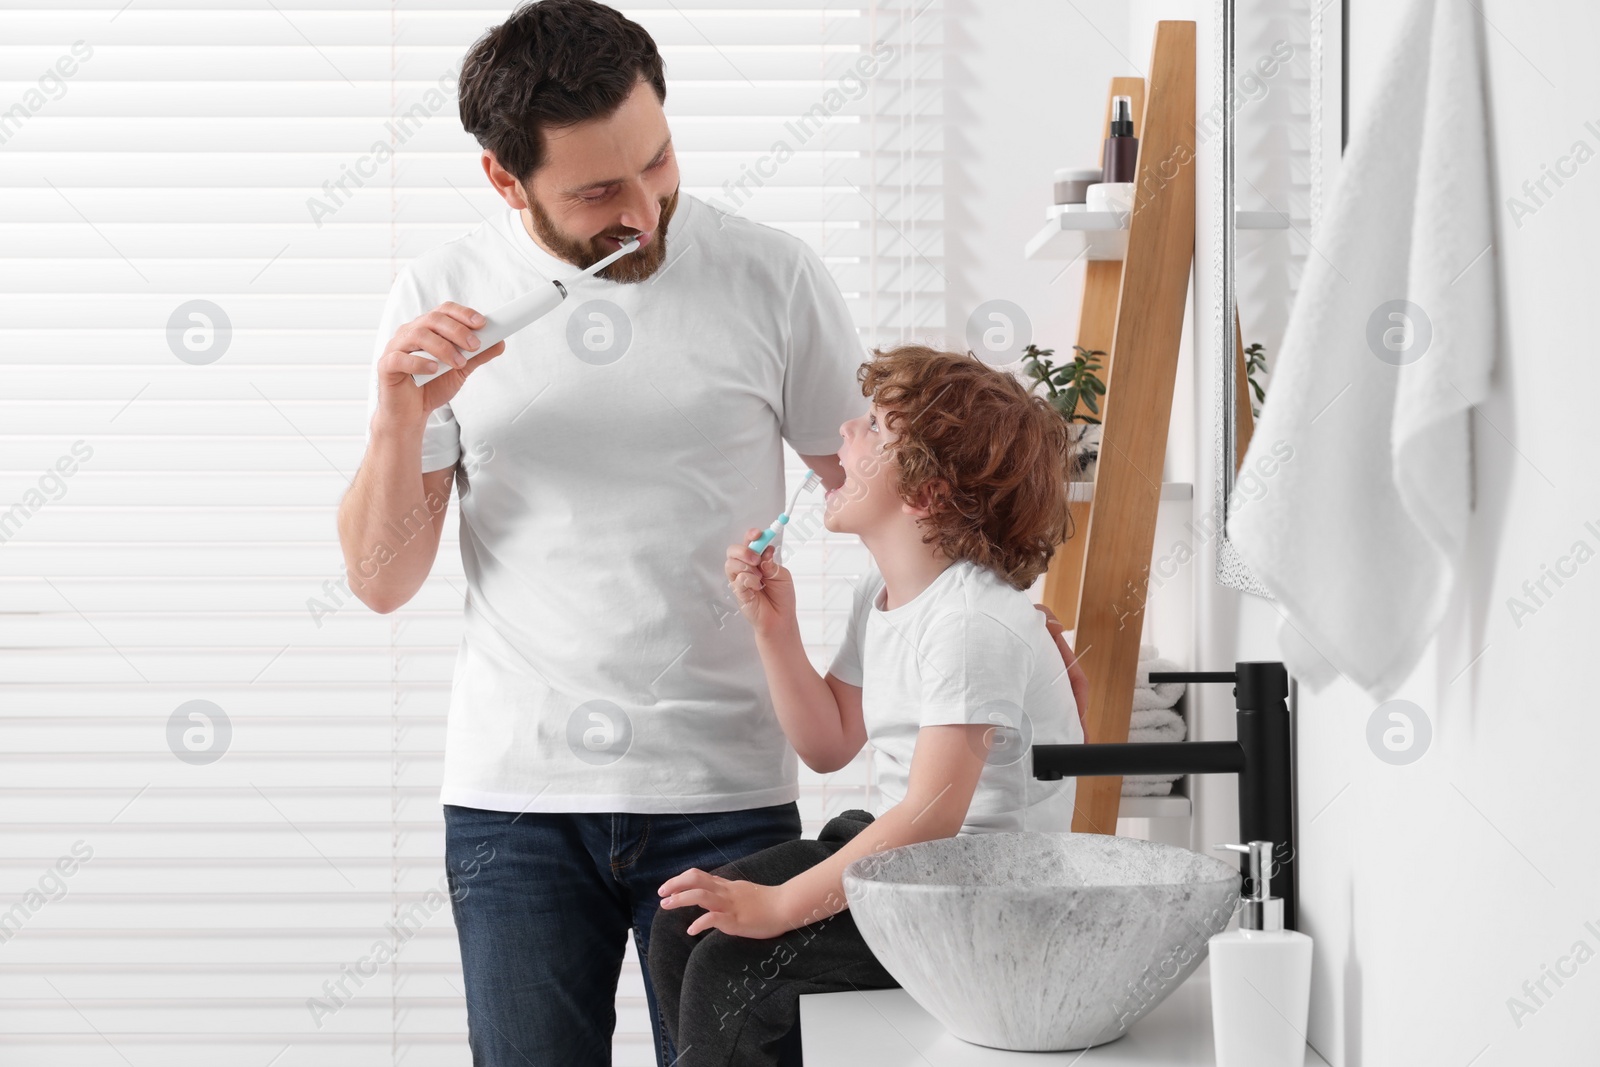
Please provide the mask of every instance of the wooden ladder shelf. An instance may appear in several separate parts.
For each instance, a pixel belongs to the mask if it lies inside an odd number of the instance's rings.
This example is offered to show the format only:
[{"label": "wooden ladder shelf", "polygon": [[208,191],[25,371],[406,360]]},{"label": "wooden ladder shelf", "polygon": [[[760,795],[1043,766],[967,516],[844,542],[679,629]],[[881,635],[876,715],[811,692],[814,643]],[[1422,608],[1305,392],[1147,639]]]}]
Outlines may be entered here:
[{"label": "wooden ladder shelf", "polygon": [[[1072,503],[1075,536],[1058,548],[1046,576],[1042,600],[1075,635],[1075,648],[1090,682],[1089,705],[1085,712],[1087,742],[1127,742],[1182,329],[1194,250],[1195,220],[1195,22],[1164,21],[1157,23],[1148,78],[1112,78],[1105,121],[1108,133],[1112,96],[1131,96],[1138,144],[1134,199],[1124,259],[1088,261],[1077,344],[1105,352],[1100,453],[1090,499]],[[1073,831],[1116,833],[1121,777],[1079,778]]]}]

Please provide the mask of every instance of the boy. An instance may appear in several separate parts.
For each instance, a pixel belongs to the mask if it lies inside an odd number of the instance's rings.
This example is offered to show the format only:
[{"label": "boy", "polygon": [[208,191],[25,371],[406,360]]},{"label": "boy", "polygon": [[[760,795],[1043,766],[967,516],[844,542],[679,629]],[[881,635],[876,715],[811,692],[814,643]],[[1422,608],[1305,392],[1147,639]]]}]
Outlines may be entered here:
[{"label": "boy", "polygon": [[692,868],[662,884],[647,966],[682,1066],[777,1063],[778,1042],[795,1024],[799,994],[897,986],[866,946],[847,911],[840,873],[849,862],[885,849],[965,833],[997,831],[1070,831],[1076,781],[1041,782],[1031,778],[1028,744],[1083,742],[1077,702],[1052,633],[1026,593],[1070,530],[1066,490],[1069,448],[1064,421],[1011,375],[973,357],[911,345],[880,353],[857,371],[871,409],[842,425],[844,484],[826,495],[825,527],[858,535],[874,557],[827,678],[812,669],[800,640],[792,579],[770,545],[759,558],[742,543],[729,547],[725,569],[756,639],[781,726],[800,758],[820,774],[837,771],[871,741],[880,812],[848,811],[829,821],[816,841],[786,841],[707,872]]}]

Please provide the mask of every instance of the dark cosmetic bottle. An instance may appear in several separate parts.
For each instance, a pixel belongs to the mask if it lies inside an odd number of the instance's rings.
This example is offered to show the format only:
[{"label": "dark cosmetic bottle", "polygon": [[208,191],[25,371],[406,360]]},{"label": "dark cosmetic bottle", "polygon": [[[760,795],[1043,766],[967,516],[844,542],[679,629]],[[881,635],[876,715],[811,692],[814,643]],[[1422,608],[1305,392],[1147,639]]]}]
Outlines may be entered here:
[{"label": "dark cosmetic bottle", "polygon": [[1103,182],[1110,183],[1134,182],[1138,141],[1133,135],[1133,122],[1131,112],[1131,96],[1115,96],[1113,100],[1110,136],[1105,140],[1103,150]]}]

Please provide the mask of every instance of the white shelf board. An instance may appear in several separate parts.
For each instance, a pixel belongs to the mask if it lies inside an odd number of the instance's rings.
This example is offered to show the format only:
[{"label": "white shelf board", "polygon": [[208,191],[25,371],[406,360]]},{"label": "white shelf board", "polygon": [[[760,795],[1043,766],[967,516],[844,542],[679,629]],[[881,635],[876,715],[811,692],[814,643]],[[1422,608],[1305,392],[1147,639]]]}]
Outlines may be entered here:
[{"label": "white shelf board", "polygon": [[1048,213],[1046,226],[1025,244],[1024,254],[1026,259],[1059,259],[1122,260],[1126,253],[1128,212],[1092,211],[1070,212],[1062,210]]},{"label": "white shelf board", "polygon": [[[974,1045],[953,1036],[901,988],[801,995],[799,1002],[804,1061],[834,1067],[978,1067],[1069,1065],[1107,1067],[1210,1067],[1216,1064],[1211,1008],[1210,953],[1184,982],[1118,1039],[1088,1051],[1016,1052]],[[1303,1067],[1328,1067],[1327,1062],[1308,1044]]]},{"label": "white shelf board", "polygon": [[[1052,205],[1046,209],[1046,225],[1024,245],[1024,257],[1028,259],[1059,259],[1122,260],[1126,252],[1129,213],[1112,211],[1067,211],[1065,205]],[[1288,218],[1277,211],[1237,210],[1235,227],[1239,230],[1288,229]]]},{"label": "white shelf board", "polygon": [[[1182,500],[1193,500],[1193,484],[1185,482],[1163,482],[1159,499],[1163,501]],[[1079,481],[1069,484],[1069,502],[1084,502],[1092,499],[1093,483]]]}]

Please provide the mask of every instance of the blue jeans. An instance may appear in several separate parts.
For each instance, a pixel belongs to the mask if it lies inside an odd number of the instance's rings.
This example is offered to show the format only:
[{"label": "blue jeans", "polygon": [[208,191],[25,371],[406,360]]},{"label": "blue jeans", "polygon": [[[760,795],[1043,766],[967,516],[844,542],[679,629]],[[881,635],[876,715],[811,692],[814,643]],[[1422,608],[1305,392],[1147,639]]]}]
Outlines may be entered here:
[{"label": "blue jeans", "polygon": [[[670,1067],[676,1056],[651,983],[648,955],[651,924],[659,908],[658,886],[689,867],[710,870],[776,844],[800,839],[801,821],[796,802],[755,809],[681,815],[618,813],[512,813],[445,805],[446,867],[461,952],[473,1067],[603,1067],[610,1064],[617,986],[630,929],[641,963],[659,1067]],[[796,1061],[798,1031],[791,1034],[785,1055]]]}]

